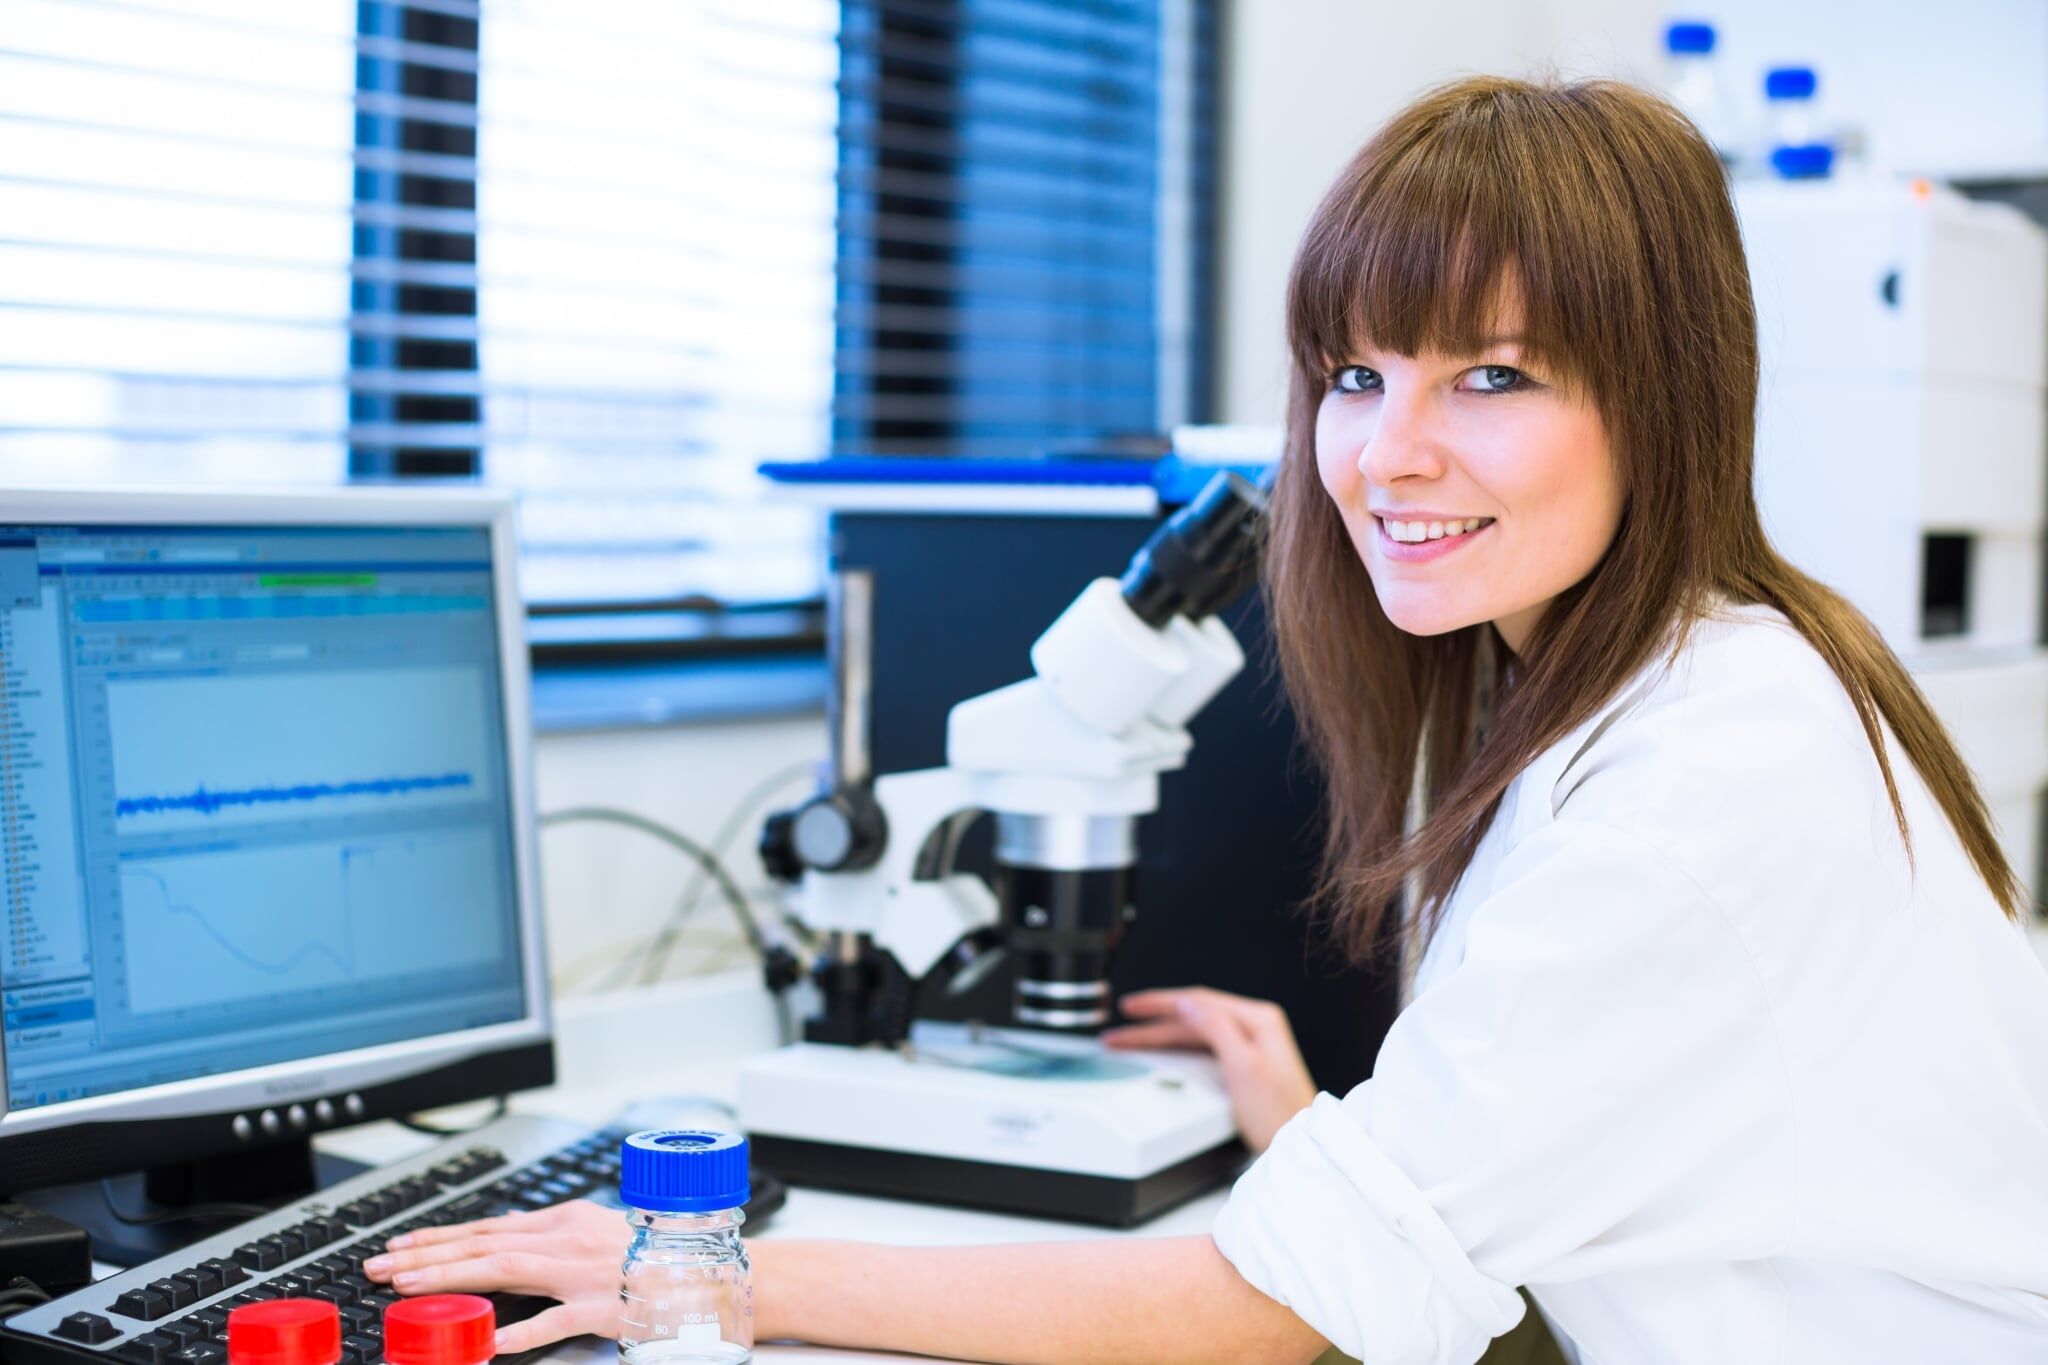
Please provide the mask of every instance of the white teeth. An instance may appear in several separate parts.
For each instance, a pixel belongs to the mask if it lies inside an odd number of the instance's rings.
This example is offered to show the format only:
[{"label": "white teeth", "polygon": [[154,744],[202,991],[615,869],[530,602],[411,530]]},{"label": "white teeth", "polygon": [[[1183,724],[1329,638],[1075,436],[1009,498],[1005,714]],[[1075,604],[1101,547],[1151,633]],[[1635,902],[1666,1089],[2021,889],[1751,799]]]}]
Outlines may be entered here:
[{"label": "white teeth", "polygon": [[1406,543],[1416,543],[1469,533],[1487,522],[1486,518],[1475,517],[1445,522],[1401,521],[1382,518],[1383,524],[1390,539]]}]

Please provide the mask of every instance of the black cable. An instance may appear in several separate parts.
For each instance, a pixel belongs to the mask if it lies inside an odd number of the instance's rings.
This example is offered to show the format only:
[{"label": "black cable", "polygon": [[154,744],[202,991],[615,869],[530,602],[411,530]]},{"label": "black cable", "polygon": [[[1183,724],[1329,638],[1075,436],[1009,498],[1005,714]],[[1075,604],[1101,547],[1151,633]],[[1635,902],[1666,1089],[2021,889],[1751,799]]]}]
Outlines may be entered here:
[{"label": "black cable", "polygon": [[459,1136],[474,1132],[505,1116],[508,1111],[509,1096],[503,1094],[494,1097],[492,1111],[477,1122],[463,1126],[447,1127],[427,1123],[411,1116],[402,1116],[394,1119],[400,1126],[421,1134],[442,1138]]},{"label": "black cable", "polygon": [[15,1276],[4,1289],[0,1289],[0,1321],[50,1301],[53,1296],[25,1276]]},{"label": "black cable", "polygon": [[757,956],[765,956],[768,950],[767,940],[745,896],[722,863],[708,850],[694,840],[664,825],[633,812],[612,807],[578,807],[543,815],[539,823],[544,826],[579,822],[608,823],[638,830],[660,840],[683,853],[715,881],[722,895],[733,912],[748,943]]},{"label": "black cable", "polygon": [[[266,1205],[226,1202],[179,1206],[146,1213],[134,1213],[120,1208],[110,1177],[99,1181],[104,1201],[111,1215],[120,1222],[133,1226],[147,1226],[184,1221],[213,1221],[246,1219],[263,1215],[274,1211]],[[0,1299],[4,1299],[5,1291],[0,1291]]]}]

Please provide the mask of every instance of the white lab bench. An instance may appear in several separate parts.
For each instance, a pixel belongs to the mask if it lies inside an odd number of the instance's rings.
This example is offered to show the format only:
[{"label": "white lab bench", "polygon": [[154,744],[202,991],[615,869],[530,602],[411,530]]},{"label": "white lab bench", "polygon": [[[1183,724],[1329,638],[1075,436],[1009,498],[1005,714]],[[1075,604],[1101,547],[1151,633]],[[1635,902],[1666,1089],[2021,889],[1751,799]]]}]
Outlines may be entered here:
[{"label": "white lab bench", "polygon": [[[513,1097],[513,1111],[563,1117],[596,1125],[629,1105],[667,1097],[704,1097],[730,1102],[736,1093],[738,1063],[777,1041],[774,1017],[753,971],[563,1002],[557,1009],[558,1086]],[[954,1245],[1187,1234],[1207,1231],[1225,1197],[1222,1188],[1160,1216],[1134,1232],[792,1187],[786,1205],[748,1239],[839,1238],[907,1245]],[[361,1160],[387,1162],[418,1152],[437,1141],[387,1121],[321,1138],[321,1148]],[[931,1357],[771,1343],[757,1346],[756,1358],[781,1365],[854,1365],[858,1362],[930,1361]],[[612,1343],[585,1338],[558,1346],[545,1359],[569,1365],[598,1365],[616,1358]],[[482,1115],[482,1106],[464,1106],[440,1116],[452,1125]]]}]

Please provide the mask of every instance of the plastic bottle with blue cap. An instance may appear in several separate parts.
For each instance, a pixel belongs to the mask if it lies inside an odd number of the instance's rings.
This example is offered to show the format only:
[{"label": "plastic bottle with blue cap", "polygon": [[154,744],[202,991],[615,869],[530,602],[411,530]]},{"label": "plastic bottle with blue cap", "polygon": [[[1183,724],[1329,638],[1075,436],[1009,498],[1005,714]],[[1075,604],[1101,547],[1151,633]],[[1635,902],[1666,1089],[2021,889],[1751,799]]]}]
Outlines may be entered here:
[{"label": "plastic bottle with blue cap", "polygon": [[1667,25],[1665,39],[1669,74],[1669,91],[1672,102],[1688,116],[1714,146],[1725,166],[1736,168],[1743,158],[1745,138],[1740,118],[1726,88],[1716,57],[1717,37],[1713,24],[1692,20],[1675,20]]},{"label": "plastic bottle with blue cap", "polygon": [[1823,127],[1818,110],[1818,79],[1813,67],[1785,66],[1768,69],[1765,79],[1768,135],[1768,163],[1779,178],[1791,180],[1827,179],[1834,166],[1835,150]]},{"label": "plastic bottle with blue cap", "polygon": [[708,1130],[665,1129],[636,1133],[623,1140],[620,1192],[634,1234],[623,1264],[618,1338],[620,1355],[630,1365],[735,1365],[752,1359],[753,1329],[750,1265],[739,1233],[750,1192],[747,1140],[739,1135]]}]

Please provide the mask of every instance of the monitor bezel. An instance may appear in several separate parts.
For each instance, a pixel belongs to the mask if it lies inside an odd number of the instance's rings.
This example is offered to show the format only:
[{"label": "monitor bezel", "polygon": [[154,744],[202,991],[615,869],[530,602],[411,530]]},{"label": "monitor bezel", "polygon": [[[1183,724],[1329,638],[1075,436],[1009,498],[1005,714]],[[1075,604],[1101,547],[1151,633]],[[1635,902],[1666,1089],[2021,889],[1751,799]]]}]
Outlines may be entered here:
[{"label": "monitor bezel", "polygon": [[18,489],[0,493],[0,525],[19,526],[408,528],[441,526],[488,531],[510,805],[526,1010],[519,1020],[14,1110],[0,1088],[0,1190],[10,1193],[179,1161],[224,1156],[375,1119],[552,1084],[554,1068],[532,765],[531,685],[523,602],[518,591],[514,501],[492,490],[438,488],[405,490],[340,487],[220,491],[184,489]]}]

